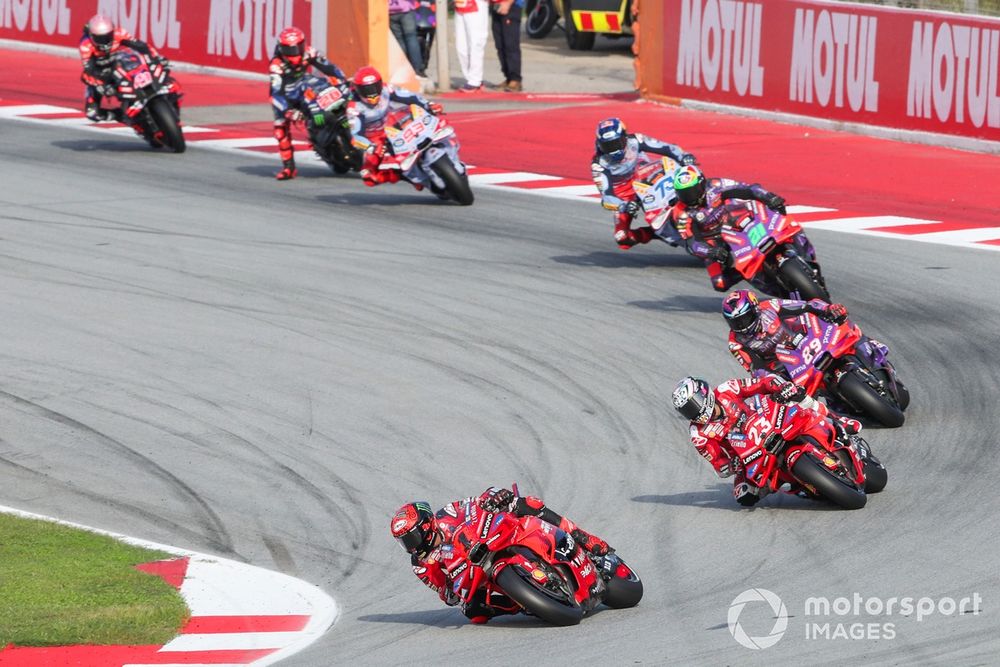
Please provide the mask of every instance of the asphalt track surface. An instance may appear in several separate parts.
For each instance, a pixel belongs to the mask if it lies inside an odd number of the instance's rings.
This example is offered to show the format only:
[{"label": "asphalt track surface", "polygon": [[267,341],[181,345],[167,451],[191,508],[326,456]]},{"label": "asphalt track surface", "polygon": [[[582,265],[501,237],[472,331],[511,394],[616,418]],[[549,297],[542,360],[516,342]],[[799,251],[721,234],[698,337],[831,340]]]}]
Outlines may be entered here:
[{"label": "asphalt track surface", "polygon": [[[453,207],[401,186],[369,191],[356,179],[327,177],[317,166],[292,183],[275,183],[273,161],[193,149],[181,157],[150,152],[138,140],[0,121],[0,218],[4,378],[0,396],[0,499],[5,504],[276,569],[312,582],[337,597],[344,614],[323,640],[285,664],[750,664],[754,663],[987,664],[1000,654],[997,410],[1000,303],[995,252],[813,231],[832,291],[866,331],[886,341],[914,399],[905,427],[869,430],[869,440],[890,471],[889,487],[859,512],[845,512],[790,497],[769,497],[754,511],[741,510],[687,441],[686,426],[669,407],[669,392],[679,377],[694,372],[720,382],[738,371],[724,347],[725,328],[703,268],[667,245],[619,252],[595,205],[480,189],[474,208]],[[644,578],[647,595],[635,610],[599,611],[576,628],[555,629],[521,616],[474,628],[416,580],[388,531],[389,516],[406,499],[446,502],[512,480],[608,540]],[[805,619],[805,598],[849,596],[982,597],[979,614]],[[753,586],[777,592],[792,614],[785,637],[773,648],[755,652],[737,645],[727,627],[727,611],[735,596]],[[892,640],[805,639],[805,621],[894,623]],[[759,604],[740,617],[749,635],[767,634],[772,616]]]}]

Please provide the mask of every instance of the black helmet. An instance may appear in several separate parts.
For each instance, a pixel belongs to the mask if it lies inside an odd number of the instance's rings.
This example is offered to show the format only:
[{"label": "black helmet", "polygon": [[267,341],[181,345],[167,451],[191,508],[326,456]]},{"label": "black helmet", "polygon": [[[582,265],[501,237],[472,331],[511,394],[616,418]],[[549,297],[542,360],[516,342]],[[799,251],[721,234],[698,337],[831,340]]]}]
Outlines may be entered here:
[{"label": "black helmet", "polygon": [[732,331],[739,333],[748,333],[757,327],[759,322],[758,299],[754,293],[748,290],[734,290],[724,298],[722,309],[723,314]]},{"label": "black helmet", "polygon": [[408,553],[420,556],[428,552],[432,548],[437,530],[437,522],[429,504],[423,501],[419,501],[406,504],[399,509],[392,518],[390,527],[393,536]]},{"label": "black helmet", "polygon": [[700,424],[705,424],[710,420],[716,403],[714,393],[710,385],[704,379],[688,377],[680,381],[672,393],[672,400],[674,408],[683,416],[693,422]]}]

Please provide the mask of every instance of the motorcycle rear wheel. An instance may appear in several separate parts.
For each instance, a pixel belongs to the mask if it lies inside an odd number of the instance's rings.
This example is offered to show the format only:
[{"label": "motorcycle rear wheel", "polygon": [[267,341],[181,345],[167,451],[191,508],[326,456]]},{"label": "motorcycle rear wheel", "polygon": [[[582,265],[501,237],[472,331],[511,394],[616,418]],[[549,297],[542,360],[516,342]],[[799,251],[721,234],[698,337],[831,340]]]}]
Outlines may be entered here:
[{"label": "motorcycle rear wheel", "polygon": [[159,96],[149,100],[148,109],[159,129],[163,134],[163,143],[176,153],[183,153],[186,149],[186,143],[175,112],[165,97]]},{"label": "motorcycle rear wheel", "polygon": [[790,471],[799,481],[816,489],[819,496],[845,509],[853,510],[862,508],[866,505],[867,499],[865,492],[838,478],[809,454],[802,454],[795,462]]},{"label": "motorcycle rear wheel", "polygon": [[806,301],[813,299],[830,300],[830,296],[827,290],[816,281],[811,272],[800,258],[794,257],[784,261],[778,269],[784,283],[799,293],[799,299]]},{"label": "motorcycle rear wheel", "polygon": [[840,380],[837,388],[842,397],[865,415],[871,417],[886,427],[894,428],[902,426],[905,420],[904,413],[890,396],[881,394],[860,376],[858,371],[854,370],[843,375]]},{"label": "motorcycle rear wheel", "polygon": [[[558,599],[552,590],[544,588],[519,566],[510,566],[503,568],[495,580],[505,594],[526,610],[541,619],[558,626],[569,626],[579,624],[584,614],[583,609],[571,598]],[[550,570],[550,576],[555,576]]]},{"label": "motorcycle rear wheel", "polygon": [[435,162],[431,166],[435,173],[444,181],[446,190],[451,198],[461,205],[466,206],[471,205],[474,201],[474,196],[469,185],[467,174],[459,174],[449,158],[446,156],[440,158]]}]

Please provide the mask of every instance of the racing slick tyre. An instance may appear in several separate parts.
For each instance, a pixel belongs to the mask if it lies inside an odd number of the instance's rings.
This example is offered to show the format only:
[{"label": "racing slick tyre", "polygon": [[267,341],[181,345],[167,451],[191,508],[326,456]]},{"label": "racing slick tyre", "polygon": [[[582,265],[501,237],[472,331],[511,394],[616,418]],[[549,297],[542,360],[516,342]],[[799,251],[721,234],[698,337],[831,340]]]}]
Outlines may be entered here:
[{"label": "racing slick tyre", "polygon": [[865,493],[869,494],[882,492],[887,484],[888,478],[887,470],[875,456],[870,456],[863,460],[864,465],[865,483]]},{"label": "racing slick tyre", "polygon": [[812,299],[830,300],[829,293],[815,278],[802,260],[793,256],[782,263],[778,271],[786,285],[799,293],[799,299],[805,301]]},{"label": "racing slick tyre", "polygon": [[876,388],[871,386],[856,370],[845,374],[841,378],[838,385],[838,390],[842,397],[865,415],[871,417],[886,427],[895,428],[903,425],[905,417],[902,411],[895,403],[892,397],[886,394],[880,394]]},{"label": "racing slick tyre", "polygon": [[148,108],[158,128],[163,134],[163,143],[176,153],[183,153],[186,149],[186,143],[175,112],[165,97],[159,96],[149,100]]},{"label": "racing slick tyre", "polygon": [[595,44],[596,34],[592,32],[582,32],[577,29],[573,20],[571,4],[570,0],[564,0],[563,7],[566,38],[568,48],[572,50],[591,50]]},{"label": "racing slick tyre", "polygon": [[846,480],[842,480],[832,473],[809,454],[803,453],[795,462],[790,471],[799,481],[814,488],[819,496],[845,509],[862,509],[868,500],[865,493]]},{"label": "racing slick tyre", "polygon": [[496,579],[497,583],[502,589],[504,593],[527,611],[541,619],[558,626],[567,626],[579,624],[585,614],[570,593],[560,594],[538,583],[519,566],[509,566],[502,569]]},{"label": "racing slick tyre", "polygon": [[446,190],[451,198],[463,206],[471,205],[474,201],[474,196],[469,185],[467,174],[459,174],[449,158],[445,156],[440,158],[435,162],[431,166],[435,173],[444,181]]},{"label": "racing slick tyre", "polygon": [[621,560],[611,580],[607,582],[607,587],[603,601],[606,606],[613,608],[628,608],[636,606],[642,598],[643,592],[643,584],[639,577]]},{"label": "racing slick tyre", "polygon": [[555,26],[559,17],[553,4],[553,0],[528,0],[524,6],[525,24],[525,31],[528,37],[534,39],[541,39],[547,36]]},{"label": "racing slick tyre", "polygon": [[[910,395],[908,390],[904,384],[896,377],[895,382],[897,389],[898,407],[905,412],[910,402]],[[890,383],[889,372],[883,369],[875,371],[876,376],[884,383],[888,386]]]}]

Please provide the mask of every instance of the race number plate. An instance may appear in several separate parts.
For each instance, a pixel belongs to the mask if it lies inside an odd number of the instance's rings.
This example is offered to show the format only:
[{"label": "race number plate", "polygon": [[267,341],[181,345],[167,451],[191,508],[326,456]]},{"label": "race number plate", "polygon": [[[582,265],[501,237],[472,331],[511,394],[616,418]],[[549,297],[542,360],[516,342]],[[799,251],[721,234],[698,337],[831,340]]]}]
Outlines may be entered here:
[{"label": "race number plate", "polygon": [[318,99],[318,105],[325,110],[330,108],[342,99],[342,95],[339,89],[335,88],[330,88],[323,93]]},{"label": "race number plate", "polygon": [[140,88],[150,85],[152,82],[152,75],[147,71],[141,71],[136,75],[135,80],[135,87]]},{"label": "race number plate", "polygon": [[757,222],[746,232],[749,240],[752,245],[756,246],[767,237],[767,232],[765,227],[762,223]]}]

